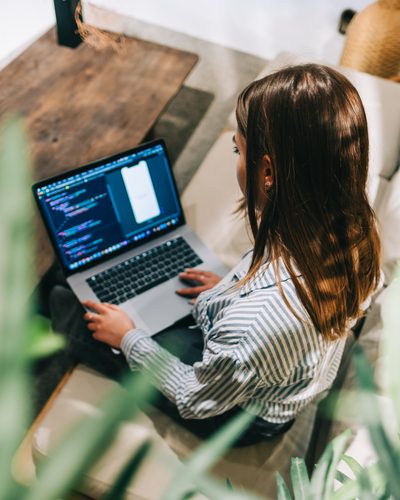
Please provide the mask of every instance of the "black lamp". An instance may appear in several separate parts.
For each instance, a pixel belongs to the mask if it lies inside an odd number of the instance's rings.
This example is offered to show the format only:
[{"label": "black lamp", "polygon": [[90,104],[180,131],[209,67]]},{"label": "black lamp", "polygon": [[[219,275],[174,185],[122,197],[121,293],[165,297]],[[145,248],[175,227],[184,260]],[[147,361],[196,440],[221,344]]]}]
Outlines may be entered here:
[{"label": "black lamp", "polygon": [[77,47],[82,41],[75,18],[75,12],[79,0],[54,0],[54,3],[57,25],[58,44],[72,48]]}]

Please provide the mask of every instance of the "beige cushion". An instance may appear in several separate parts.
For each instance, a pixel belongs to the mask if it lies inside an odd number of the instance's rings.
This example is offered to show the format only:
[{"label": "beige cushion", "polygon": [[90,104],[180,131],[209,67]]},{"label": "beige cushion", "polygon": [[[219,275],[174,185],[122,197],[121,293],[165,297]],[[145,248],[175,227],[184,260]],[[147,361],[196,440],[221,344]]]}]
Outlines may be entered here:
[{"label": "beige cushion", "polygon": [[385,276],[385,282],[389,283],[393,277],[396,262],[400,260],[400,174],[399,170],[388,183],[382,198],[381,202],[377,207],[376,212],[381,225],[381,234],[383,250],[383,269]]},{"label": "beige cushion", "polygon": [[[122,425],[112,446],[87,474],[79,491],[94,498],[100,498],[113,482],[119,470],[139,445],[146,437],[151,436],[154,444],[154,453],[146,460],[137,477],[128,487],[126,499],[158,499],[167,487],[173,475],[174,466],[191,453],[201,442],[198,438],[158,410],[152,409],[148,415],[143,413],[136,420],[126,422]],[[260,443],[256,445],[233,449],[223,458],[213,470],[213,474],[225,481],[228,477],[237,488],[242,486],[265,496],[275,496],[275,471],[278,470],[288,479],[291,456],[305,456],[314,421],[316,405],[312,403],[297,419],[293,427],[282,437]],[[122,390],[118,384],[83,366],[79,365],[74,371],[34,436],[33,441],[33,453],[35,462],[50,454],[54,446],[76,422],[97,412],[99,402],[110,391]]]}]

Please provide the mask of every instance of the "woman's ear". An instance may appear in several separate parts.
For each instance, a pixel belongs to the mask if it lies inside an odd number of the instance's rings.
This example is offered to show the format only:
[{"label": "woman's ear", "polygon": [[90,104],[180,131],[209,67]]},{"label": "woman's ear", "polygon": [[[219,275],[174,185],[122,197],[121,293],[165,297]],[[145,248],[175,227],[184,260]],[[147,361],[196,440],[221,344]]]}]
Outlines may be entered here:
[{"label": "woman's ear", "polygon": [[274,181],[273,176],[273,172],[271,160],[269,155],[264,155],[262,159],[262,164],[264,180],[265,188],[267,190],[272,187]]}]

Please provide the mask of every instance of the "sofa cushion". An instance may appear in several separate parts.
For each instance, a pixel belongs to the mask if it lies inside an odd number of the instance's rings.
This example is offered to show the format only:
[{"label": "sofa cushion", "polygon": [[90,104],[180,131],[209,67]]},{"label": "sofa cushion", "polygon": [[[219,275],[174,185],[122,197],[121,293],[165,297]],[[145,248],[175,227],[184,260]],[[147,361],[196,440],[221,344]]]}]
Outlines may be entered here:
[{"label": "sofa cushion", "polygon": [[[153,408],[147,414],[142,413],[134,420],[125,422],[121,427],[113,444],[85,476],[79,491],[94,498],[99,498],[107,491],[121,469],[136,448],[148,437],[152,438],[154,452],[146,459],[137,477],[130,483],[125,499],[159,499],[173,476],[174,466],[178,465],[202,442],[197,437],[164,414]],[[292,456],[305,456],[313,425],[316,409],[316,402],[308,406],[298,417],[292,428],[281,437],[261,442],[255,445],[233,449],[224,456],[213,469],[213,474],[225,482],[228,477],[236,488],[242,487],[257,492],[263,496],[275,497],[275,471],[279,470],[287,480],[290,468],[290,460]],[[35,463],[50,455],[53,448],[76,422],[99,411],[98,404],[109,391],[123,390],[117,383],[79,364],[50,409],[33,437],[33,454]]]},{"label": "sofa cushion", "polygon": [[209,152],[184,192],[181,198],[187,222],[206,245],[213,250],[228,267],[233,267],[241,257],[252,245],[246,225],[242,216],[233,214],[242,196],[236,177],[236,160],[233,150],[232,138],[233,132],[229,131],[222,134]]},{"label": "sofa cushion", "polygon": [[400,171],[398,171],[388,183],[380,203],[376,206],[376,213],[381,225],[381,236],[383,251],[383,269],[385,276],[385,283],[389,283],[393,277],[396,262],[400,260]]}]

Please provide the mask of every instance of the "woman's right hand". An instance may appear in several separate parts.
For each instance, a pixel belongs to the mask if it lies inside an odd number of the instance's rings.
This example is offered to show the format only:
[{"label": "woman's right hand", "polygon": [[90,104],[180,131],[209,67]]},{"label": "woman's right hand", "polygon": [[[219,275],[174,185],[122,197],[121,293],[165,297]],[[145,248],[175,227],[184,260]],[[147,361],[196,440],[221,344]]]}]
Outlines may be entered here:
[{"label": "woman's right hand", "polygon": [[[198,269],[188,268],[190,269],[185,269],[185,271],[179,274],[179,278],[184,282],[189,283],[193,286],[176,290],[176,293],[182,296],[191,297],[191,298],[196,297],[201,293],[212,288],[221,281],[222,277],[216,274],[211,272]],[[196,300],[191,300],[193,304]]]}]

